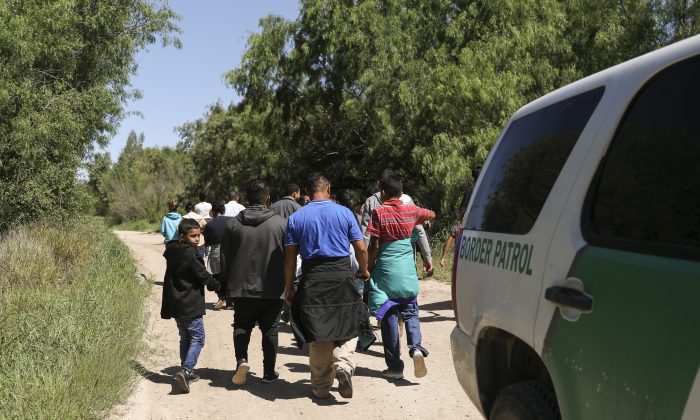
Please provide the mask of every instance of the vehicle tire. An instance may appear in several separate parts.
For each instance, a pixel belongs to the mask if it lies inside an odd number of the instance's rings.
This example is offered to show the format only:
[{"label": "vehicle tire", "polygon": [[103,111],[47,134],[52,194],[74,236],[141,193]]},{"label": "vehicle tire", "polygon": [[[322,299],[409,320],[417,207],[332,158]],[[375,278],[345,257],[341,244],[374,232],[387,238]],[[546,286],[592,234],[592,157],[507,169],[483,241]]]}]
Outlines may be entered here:
[{"label": "vehicle tire", "polygon": [[538,381],[530,381],[512,384],[504,388],[497,396],[488,420],[557,420],[561,419],[554,391],[548,386],[542,382]]}]

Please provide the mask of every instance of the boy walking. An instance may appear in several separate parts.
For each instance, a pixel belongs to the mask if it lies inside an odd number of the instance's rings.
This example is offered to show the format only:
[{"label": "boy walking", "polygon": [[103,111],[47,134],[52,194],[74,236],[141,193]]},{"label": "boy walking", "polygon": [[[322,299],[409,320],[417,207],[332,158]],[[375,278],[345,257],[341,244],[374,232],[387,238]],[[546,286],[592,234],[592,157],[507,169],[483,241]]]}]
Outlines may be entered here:
[{"label": "boy walking", "polygon": [[393,172],[386,172],[380,180],[380,189],[382,205],[372,211],[367,231],[370,237],[369,250],[369,266],[371,274],[369,296],[370,309],[381,322],[381,331],[387,369],[382,372],[383,376],[389,379],[403,379],[404,364],[400,356],[400,347],[398,325],[399,315],[403,318],[409,350],[409,356],[413,359],[415,376],[419,378],[428,374],[424,359],[429,352],[422,346],[418,310],[417,298],[419,287],[411,242],[413,228],[426,220],[435,218],[435,212],[412,205],[406,205],[400,199],[403,189],[402,180]]},{"label": "boy walking", "polygon": [[185,393],[190,392],[189,384],[199,379],[194,369],[203,346],[205,337],[203,319],[205,313],[204,302],[204,285],[208,290],[215,291],[219,290],[219,284],[205,269],[203,258],[198,255],[197,249],[201,232],[201,228],[196,220],[190,219],[183,219],[178,226],[178,232],[180,240],[169,244],[164,253],[166,260],[166,271],[164,279],[161,312],[161,318],[166,319],[174,318],[178,327],[180,338],[180,359],[182,369],[176,373],[174,377],[180,390]]}]

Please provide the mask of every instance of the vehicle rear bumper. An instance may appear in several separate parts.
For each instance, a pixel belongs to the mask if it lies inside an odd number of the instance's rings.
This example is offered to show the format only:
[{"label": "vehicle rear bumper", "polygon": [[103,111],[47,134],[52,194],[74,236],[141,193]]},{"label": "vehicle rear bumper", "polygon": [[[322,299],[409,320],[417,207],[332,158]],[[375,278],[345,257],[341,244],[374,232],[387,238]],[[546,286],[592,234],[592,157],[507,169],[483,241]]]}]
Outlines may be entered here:
[{"label": "vehicle rear bumper", "polygon": [[464,332],[455,326],[450,336],[452,355],[456,373],[460,384],[476,407],[483,413],[479,396],[478,387],[476,379],[475,360],[475,347],[472,343],[469,335]]}]

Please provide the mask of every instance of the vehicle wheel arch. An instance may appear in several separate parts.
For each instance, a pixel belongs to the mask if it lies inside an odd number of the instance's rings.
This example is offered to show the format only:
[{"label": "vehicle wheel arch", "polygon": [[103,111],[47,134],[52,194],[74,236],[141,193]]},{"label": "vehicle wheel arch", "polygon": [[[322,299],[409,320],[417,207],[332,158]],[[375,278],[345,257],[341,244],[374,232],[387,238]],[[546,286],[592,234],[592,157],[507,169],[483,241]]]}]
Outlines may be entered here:
[{"label": "vehicle wheel arch", "polygon": [[506,331],[496,327],[486,327],[480,330],[477,341],[475,358],[476,362],[476,376],[481,406],[487,419],[490,414],[497,396],[505,388],[518,382],[538,381],[551,388],[555,393],[551,377],[543,360],[531,346],[518,337]]}]

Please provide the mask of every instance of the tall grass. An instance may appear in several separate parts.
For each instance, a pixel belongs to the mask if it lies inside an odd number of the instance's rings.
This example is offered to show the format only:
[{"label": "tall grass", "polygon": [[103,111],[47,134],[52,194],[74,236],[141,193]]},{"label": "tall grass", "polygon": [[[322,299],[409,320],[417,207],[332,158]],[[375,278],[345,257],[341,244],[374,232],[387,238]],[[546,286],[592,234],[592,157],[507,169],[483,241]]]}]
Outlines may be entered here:
[{"label": "tall grass", "polygon": [[[452,260],[454,248],[454,243],[448,250],[445,260],[445,266],[441,267],[439,263],[443,247],[450,233],[446,227],[440,230],[431,234],[429,240],[434,271],[431,279],[442,282],[450,282],[451,278]],[[420,253],[418,253],[418,257],[416,259],[416,268],[420,279],[424,279],[428,278],[424,272],[423,263]]]},{"label": "tall grass", "polygon": [[110,228],[113,230],[131,231],[150,232],[160,232],[161,222],[150,222],[145,219],[138,219],[140,220],[126,221],[120,224],[111,225]]},{"label": "tall grass", "polygon": [[103,416],[112,406],[127,396],[134,376],[129,364],[142,349],[142,334],[145,323],[144,300],[148,293],[147,287],[137,282],[135,264],[127,248],[109,231],[101,220],[96,218],[83,218],[69,225],[22,227],[0,238],[0,253],[4,262],[0,274],[0,418],[95,418]]}]

